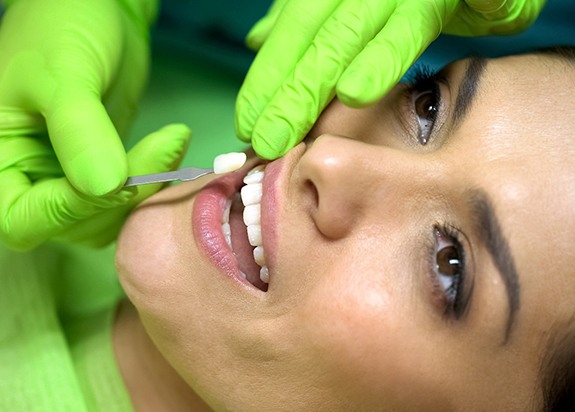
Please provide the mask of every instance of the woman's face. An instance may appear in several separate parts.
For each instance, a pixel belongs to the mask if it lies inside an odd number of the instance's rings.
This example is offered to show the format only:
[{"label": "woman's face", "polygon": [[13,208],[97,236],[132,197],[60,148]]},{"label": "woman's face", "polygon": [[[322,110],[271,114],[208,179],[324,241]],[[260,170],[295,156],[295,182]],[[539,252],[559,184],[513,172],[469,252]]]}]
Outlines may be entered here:
[{"label": "woman's face", "polygon": [[[378,104],[365,109],[350,109],[335,101],[328,107],[304,144],[266,166],[261,201],[261,234],[269,281],[267,292],[258,277],[236,196],[245,173],[257,163],[256,159],[239,172],[218,178],[172,187],[151,198],[133,213],[120,238],[117,259],[120,278],[155,344],[188,383],[215,409],[240,411],[351,410],[515,410],[540,401],[537,394],[539,361],[552,334],[564,329],[575,312],[575,220],[575,149],[573,145],[575,70],[566,62],[544,56],[524,56],[485,61],[471,60],[457,62],[432,79],[420,75],[415,86],[398,86]],[[227,246],[222,230],[224,210],[233,201],[230,218],[232,250]]]}]

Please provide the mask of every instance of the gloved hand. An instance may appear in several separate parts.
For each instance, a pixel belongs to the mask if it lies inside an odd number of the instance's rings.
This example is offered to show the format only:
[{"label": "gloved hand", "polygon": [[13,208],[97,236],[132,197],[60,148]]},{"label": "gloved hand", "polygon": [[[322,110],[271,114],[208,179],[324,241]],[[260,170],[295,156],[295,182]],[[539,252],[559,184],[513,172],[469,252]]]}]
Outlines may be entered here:
[{"label": "gloved hand", "polygon": [[[114,194],[99,197],[86,195],[74,188],[66,178],[47,139],[27,136],[14,130],[12,135],[8,135],[0,129],[0,192],[0,240],[11,248],[22,250],[33,248],[49,239],[53,239],[96,246],[102,246],[114,240],[124,219],[131,208],[161,188],[162,184],[155,184],[126,188]],[[165,127],[141,140],[127,155],[128,171],[130,175],[164,172],[177,168],[187,148],[190,134],[187,126],[176,124]]]},{"label": "gloved hand", "polygon": [[265,17],[257,23],[248,35],[247,44],[254,49],[261,48],[247,75],[236,102],[236,132],[243,141],[251,141],[257,154],[268,159],[277,158],[299,143],[314,124],[321,112],[335,95],[345,104],[352,107],[361,107],[377,101],[395,85],[430,43],[442,32],[461,35],[510,34],[526,28],[536,19],[544,4],[545,0],[347,0],[276,0]]},{"label": "gloved hand", "polygon": [[[33,247],[75,225],[85,228],[78,232],[69,232],[68,236],[100,244],[112,238],[126,208],[142,197],[133,191],[124,190],[112,195],[124,184],[129,168],[149,161],[151,169],[164,170],[170,165],[163,160],[151,161],[149,157],[138,159],[132,154],[129,164],[120,138],[131,120],[147,76],[148,58],[148,27],[156,13],[156,0],[3,0],[6,8],[0,27],[0,239],[13,248],[26,249]],[[169,148],[155,148],[174,160],[183,138],[175,136]],[[86,219],[102,222],[87,229]]]},{"label": "gloved hand", "polygon": [[[30,133],[43,132],[46,128],[53,148],[66,175],[74,187],[85,194],[100,196],[112,193],[122,186],[127,176],[126,154],[119,136],[124,133],[131,120],[146,80],[148,68],[148,29],[156,11],[156,0],[5,0],[6,9],[0,28],[0,140],[9,134],[13,121],[19,126],[28,122]],[[29,210],[31,215],[41,211]]]}]

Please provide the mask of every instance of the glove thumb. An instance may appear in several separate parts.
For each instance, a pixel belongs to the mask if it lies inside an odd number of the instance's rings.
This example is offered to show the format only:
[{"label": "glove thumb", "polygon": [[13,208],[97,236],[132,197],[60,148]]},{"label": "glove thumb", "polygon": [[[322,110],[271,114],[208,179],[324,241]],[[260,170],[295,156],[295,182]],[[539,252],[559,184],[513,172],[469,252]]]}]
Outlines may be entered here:
[{"label": "glove thumb", "polygon": [[[128,164],[128,171],[131,176],[144,174],[157,173],[173,170],[179,166],[187,150],[189,144],[191,133],[189,128],[183,124],[170,124],[146,136],[133,147],[127,154]],[[153,193],[161,188],[161,184],[156,185],[147,185],[138,187],[139,194],[132,200],[139,202],[144,199],[139,199],[142,193],[146,192],[148,188],[153,188]]]}]

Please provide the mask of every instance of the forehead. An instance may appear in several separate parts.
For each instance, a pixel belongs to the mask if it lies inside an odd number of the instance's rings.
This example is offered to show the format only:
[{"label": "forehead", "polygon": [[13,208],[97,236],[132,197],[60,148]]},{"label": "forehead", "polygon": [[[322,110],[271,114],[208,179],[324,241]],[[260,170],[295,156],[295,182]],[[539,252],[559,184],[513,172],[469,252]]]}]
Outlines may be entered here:
[{"label": "forehead", "polygon": [[[522,325],[528,318],[532,327],[544,329],[551,319],[571,316],[575,308],[575,186],[575,100],[571,95],[575,90],[575,66],[570,62],[548,55],[527,55],[490,60],[484,71],[472,109],[458,132],[467,146],[465,150],[474,154],[470,169],[475,183],[485,189],[494,201],[496,210],[516,261],[522,287]],[[466,157],[465,162],[468,167],[470,158]]]},{"label": "forehead", "polygon": [[490,60],[481,79],[473,115],[469,119],[467,130],[475,133],[477,138],[476,144],[484,146],[475,148],[483,155],[482,159],[488,168],[494,167],[511,182],[520,182],[533,189],[524,191],[534,198],[544,199],[548,196],[568,199],[571,206],[573,200],[575,168],[575,100],[573,96],[575,89],[575,65],[558,58],[545,55],[526,55]]},{"label": "forehead", "polygon": [[[524,55],[490,60],[478,82],[477,94],[469,114],[451,139],[455,144],[453,153],[463,150],[474,159],[479,178],[522,183],[525,187],[522,191],[543,199],[544,195],[569,197],[574,190],[573,181],[575,174],[575,101],[572,95],[575,91],[575,65],[555,57],[543,55]],[[461,78],[464,70],[456,70],[455,76]],[[544,185],[546,190],[541,191],[539,185]]]}]

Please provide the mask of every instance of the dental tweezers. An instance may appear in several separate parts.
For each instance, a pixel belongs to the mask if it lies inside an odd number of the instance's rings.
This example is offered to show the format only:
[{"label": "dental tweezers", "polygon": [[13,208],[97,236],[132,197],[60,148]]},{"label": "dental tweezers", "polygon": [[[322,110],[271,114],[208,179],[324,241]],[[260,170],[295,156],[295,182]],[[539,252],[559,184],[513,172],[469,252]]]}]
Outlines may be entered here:
[{"label": "dental tweezers", "polygon": [[213,168],[202,168],[188,167],[176,171],[143,175],[129,177],[124,186],[125,187],[148,184],[176,181],[191,181],[208,174],[213,173]]}]

